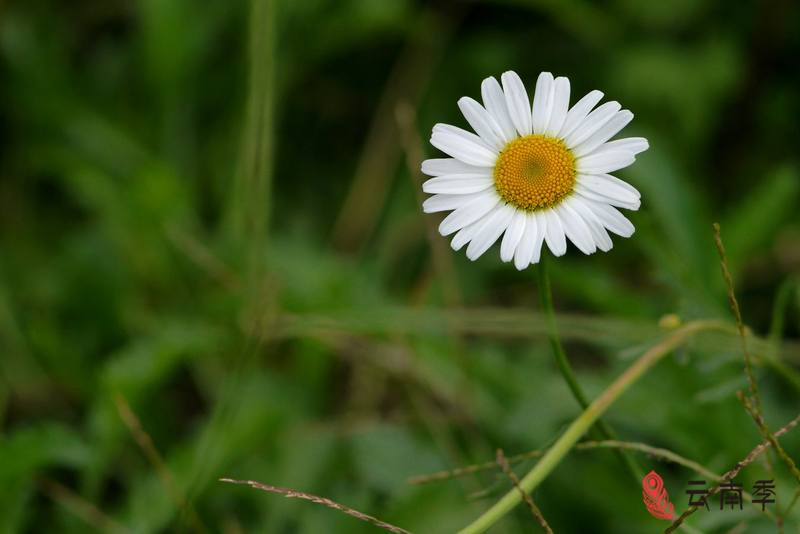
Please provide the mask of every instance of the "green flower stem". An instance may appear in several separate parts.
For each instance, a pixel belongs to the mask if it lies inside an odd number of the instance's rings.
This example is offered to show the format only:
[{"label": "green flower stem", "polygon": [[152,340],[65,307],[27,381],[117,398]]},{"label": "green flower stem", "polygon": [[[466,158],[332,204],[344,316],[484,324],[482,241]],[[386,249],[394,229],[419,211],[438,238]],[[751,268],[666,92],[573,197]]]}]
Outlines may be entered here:
[{"label": "green flower stem", "polygon": [[561,343],[555,316],[548,266],[548,260],[544,251],[537,269],[541,302],[547,322],[550,343],[560,371],[573,395],[583,409],[587,408],[589,403],[583,391],[578,382]]},{"label": "green flower stem", "polygon": [[[527,493],[531,493],[555,468],[580,439],[609,407],[615,401],[648,370],[691,336],[700,331],[725,328],[720,321],[702,320],[689,323],[675,331],[669,336],[646,352],[591,403],[586,409],[568,428],[521,481],[519,486]],[[485,532],[521,501],[520,492],[515,487],[505,495],[487,511],[468,526],[461,530],[458,534],[473,534]]]},{"label": "green flower stem", "polygon": [[[542,307],[547,321],[550,343],[560,371],[570,390],[582,409],[586,410],[590,404],[578,381],[561,342],[556,321],[548,268],[548,259],[544,253],[537,268]],[[613,451],[626,466],[635,480],[641,480],[644,474],[641,468],[629,452],[624,450]],[[600,439],[617,440],[616,434],[608,424],[601,420],[595,426]]]}]

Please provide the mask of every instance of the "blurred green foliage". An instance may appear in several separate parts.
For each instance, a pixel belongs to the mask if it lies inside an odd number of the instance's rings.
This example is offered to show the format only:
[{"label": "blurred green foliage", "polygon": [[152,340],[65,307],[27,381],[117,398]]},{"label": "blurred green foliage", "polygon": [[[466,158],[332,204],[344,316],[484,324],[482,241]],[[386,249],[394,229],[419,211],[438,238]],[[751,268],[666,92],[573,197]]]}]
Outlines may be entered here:
[{"label": "blurred green foliage", "polygon": [[[576,95],[598,87],[636,113],[631,135],[646,135],[653,147],[621,175],[643,191],[642,211],[630,214],[638,232],[609,253],[586,257],[571,251],[552,270],[568,350],[590,395],[595,395],[662,334],[657,322],[662,315],[730,318],[709,224],[720,220],[746,322],[772,342],[756,344],[758,355],[774,354],[783,365],[758,368],[768,421],[774,430],[798,414],[800,236],[797,119],[800,114],[800,6],[789,1],[739,2],[684,0],[669,2],[553,0],[423,3],[410,0],[237,0],[52,1],[0,2],[0,532],[168,531],[367,532],[375,528],[325,508],[216,482],[226,475],[315,492],[417,532],[447,532],[463,526],[510,486],[497,472],[418,487],[405,483],[411,475],[492,459],[498,446],[510,454],[547,446],[579,411],[555,369],[536,310],[537,290],[531,271],[518,273],[490,253],[473,264],[448,249],[443,264],[432,261],[431,249],[446,242],[428,239],[420,210],[416,168],[406,166],[404,145],[422,143],[397,127],[396,110],[411,108],[421,140],[435,122],[459,123],[457,97],[478,95],[481,78],[514,68],[530,85],[542,69],[570,77]],[[644,378],[607,415],[622,438],[668,448],[723,473],[761,439],[734,394],[745,386],[737,340],[724,336],[694,341]],[[609,451],[574,451],[533,497],[557,532],[642,532],[664,527],[641,506],[641,487]],[[749,511],[696,513],[691,523],[704,531],[722,532],[745,521],[749,532],[774,532],[771,521]],[[680,511],[690,471],[643,457],[639,463],[662,473]],[[121,402],[128,403],[166,465],[159,470],[121,416]],[[536,527],[521,506],[496,532],[527,532]],[[796,488],[786,469],[776,460],[778,498],[784,507]],[[759,461],[738,476],[747,488],[767,473]],[[800,431],[782,439],[790,454],[800,452]],[[799,505],[786,525],[800,522]]]}]

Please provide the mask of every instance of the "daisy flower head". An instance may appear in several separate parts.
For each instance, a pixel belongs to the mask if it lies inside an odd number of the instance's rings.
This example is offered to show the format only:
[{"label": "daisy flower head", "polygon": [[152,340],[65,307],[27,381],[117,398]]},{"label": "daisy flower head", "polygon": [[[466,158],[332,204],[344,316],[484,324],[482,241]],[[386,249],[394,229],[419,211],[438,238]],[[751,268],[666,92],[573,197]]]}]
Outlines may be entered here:
[{"label": "daisy flower head", "polygon": [[502,236],[500,255],[503,262],[513,261],[519,271],[539,261],[544,242],[555,256],[562,256],[567,250],[567,238],[585,254],[610,250],[613,244],[608,232],[627,238],[634,233],[634,226],[617,208],[636,210],[640,207],[640,194],[633,186],[609,174],[633,164],[636,155],[648,148],[648,140],[638,137],[610,140],[632,120],[633,114],[614,101],[597,106],[603,96],[602,91],[592,91],[569,108],[570,84],[566,77],[555,78],[548,72],[539,74],[532,103],[520,78],[514,71],[506,71],[499,82],[493,77],[486,78],[481,85],[482,104],[469,97],[460,98],[458,106],[475,133],[447,124],[435,124],[430,143],[450,157],[424,160],[421,172],[432,177],[423,183],[423,191],[432,195],[422,205],[426,213],[450,211],[438,228],[443,237],[454,234],[451,244],[455,251],[467,246],[466,255],[474,262]]}]

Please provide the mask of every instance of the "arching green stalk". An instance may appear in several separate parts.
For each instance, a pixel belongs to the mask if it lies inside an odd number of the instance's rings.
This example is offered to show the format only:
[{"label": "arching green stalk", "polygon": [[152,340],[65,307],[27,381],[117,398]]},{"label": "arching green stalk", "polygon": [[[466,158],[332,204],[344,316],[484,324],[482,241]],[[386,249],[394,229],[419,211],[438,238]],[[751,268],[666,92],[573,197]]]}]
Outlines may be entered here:
[{"label": "arching green stalk", "polygon": [[578,383],[575,374],[563,348],[557,326],[550,282],[547,255],[543,252],[540,262],[536,269],[538,276],[540,297],[543,310],[547,323],[550,343],[560,371],[571,392],[582,408],[586,409],[589,403],[582,389]]},{"label": "arching green stalk", "polygon": [[[591,403],[587,408],[569,427],[520,482],[520,487],[529,494],[550,474],[566,455],[607,409],[647,371],[691,336],[698,332],[716,329],[724,330],[724,325],[717,321],[693,321],[675,331],[668,337],[646,352]],[[507,493],[492,507],[465,528],[458,534],[474,534],[484,532],[504,516],[520,502],[521,496],[516,488]]]},{"label": "arching green stalk", "polygon": [[[561,342],[556,320],[548,268],[549,261],[547,255],[543,253],[537,270],[542,308],[547,321],[547,326],[550,343],[559,369],[570,390],[582,409],[586,410],[589,404],[588,400],[577,379]],[[626,466],[634,479],[639,480],[645,475],[636,461],[628,451],[616,450],[615,453]],[[617,439],[616,434],[608,424],[601,420],[596,423],[596,432],[599,439]]]}]

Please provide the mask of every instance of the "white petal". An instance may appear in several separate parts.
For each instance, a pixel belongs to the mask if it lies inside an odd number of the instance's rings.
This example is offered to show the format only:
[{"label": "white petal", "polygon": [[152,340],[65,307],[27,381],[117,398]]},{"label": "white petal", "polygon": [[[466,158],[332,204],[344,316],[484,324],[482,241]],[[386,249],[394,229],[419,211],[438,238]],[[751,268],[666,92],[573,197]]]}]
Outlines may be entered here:
[{"label": "white petal", "polygon": [[573,148],[574,156],[579,157],[591,153],[624,128],[633,118],[633,113],[627,110],[622,110],[615,115],[597,131],[584,141]]},{"label": "white petal", "polygon": [[456,126],[444,123],[436,123],[432,129],[432,133],[449,133],[472,141],[488,149],[494,153],[497,152],[489,146],[484,140],[474,133]]},{"label": "white petal", "polygon": [[480,197],[488,194],[491,195],[490,191],[470,194],[437,194],[426,199],[423,203],[422,207],[424,213],[433,213],[454,210],[461,206],[466,204]]},{"label": "white petal", "polygon": [[481,219],[463,228],[456,233],[451,241],[451,247],[454,251],[458,251],[465,245],[472,240],[475,235],[482,225],[483,220]]},{"label": "white petal", "polygon": [[596,217],[606,228],[614,233],[623,237],[629,237],[634,233],[635,229],[631,222],[615,208],[609,205],[598,202],[587,200],[587,203]]},{"label": "white petal", "polygon": [[564,123],[559,131],[558,135],[562,140],[573,131],[587,116],[595,105],[602,99],[603,95],[602,91],[594,90],[587,94],[572,107],[567,114]]},{"label": "white petal", "polygon": [[472,166],[453,158],[433,158],[422,161],[421,171],[428,176],[437,176],[451,174],[481,174],[491,178],[493,172],[485,167]]},{"label": "white petal", "polygon": [[640,206],[641,202],[639,199],[633,201],[621,200],[617,198],[613,198],[591,189],[584,184],[576,183],[574,187],[574,192],[586,199],[611,205],[617,207],[633,210],[638,210]]},{"label": "white petal", "polygon": [[506,103],[512,122],[519,135],[523,136],[531,134],[531,105],[525,87],[518,75],[512,71],[506,71],[501,77],[503,87],[505,95]]},{"label": "white petal", "polygon": [[514,259],[515,266],[518,270],[522,270],[526,268],[530,265],[537,239],[537,234],[538,228],[537,219],[534,213],[527,213],[524,231],[515,252]]},{"label": "white petal", "polygon": [[446,236],[469,225],[482,217],[497,205],[501,201],[495,192],[491,192],[476,199],[458,208],[448,215],[439,225],[439,231],[441,235]]},{"label": "white petal", "polygon": [[589,114],[564,140],[567,146],[571,149],[577,146],[596,132],[612,118],[621,109],[621,105],[615,101],[604,103]]},{"label": "white petal", "polygon": [[577,159],[576,166],[578,173],[583,174],[602,174],[612,172],[630,165],[635,161],[635,157],[630,152],[624,151],[603,151],[605,152],[588,155]]},{"label": "white petal", "polygon": [[579,214],[578,214],[570,207],[562,201],[555,209],[566,235],[574,245],[586,255],[596,252],[596,246],[592,234],[590,230]]},{"label": "white petal", "polygon": [[540,134],[544,132],[550,120],[554,91],[554,82],[552,74],[548,72],[542,72],[537,79],[533,103],[532,114],[532,127],[533,133]]},{"label": "white petal", "polygon": [[502,204],[497,208],[488,216],[484,218],[482,226],[471,241],[466,252],[468,258],[473,261],[479,257],[495,243],[500,236],[507,228],[509,223],[514,215],[515,209],[506,204]]},{"label": "white petal", "polygon": [[559,132],[565,121],[569,106],[570,88],[570,81],[565,77],[559,77],[554,80],[553,102],[549,122],[543,133],[549,136],[556,136]]},{"label": "white petal", "polygon": [[530,263],[535,264],[540,261],[543,242],[545,237],[546,229],[546,219],[541,212],[532,214],[536,222],[537,230],[536,237],[534,241],[533,249]]},{"label": "white petal", "polygon": [[431,178],[424,182],[422,187],[424,192],[430,194],[463,194],[476,193],[487,189],[493,186],[494,182],[492,178],[466,174],[464,175],[447,175]]},{"label": "white petal", "polygon": [[628,209],[638,209],[640,202],[640,194],[634,187],[627,183],[612,176],[605,174],[599,175],[578,175],[576,186],[581,186],[586,188],[605,197],[616,200],[620,202],[635,206]]},{"label": "white petal", "polygon": [[525,211],[520,210],[516,210],[503,237],[500,254],[502,262],[507,262],[511,261],[524,232],[527,215]]},{"label": "white petal", "polygon": [[612,146],[613,142],[609,142],[603,144],[599,147],[594,150],[590,153],[580,157],[578,159],[589,157],[599,157],[604,156],[610,154],[616,154],[623,153],[627,154],[635,160],[635,153],[626,149],[622,148],[616,148]]},{"label": "white petal", "polygon": [[551,252],[557,257],[565,254],[567,248],[565,234],[558,216],[552,209],[541,212],[546,220],[546,227],[545,240]]},{"label": "white petal", "polygon": [[483,106],[473,99],[468,97],[463,97],[458,101],[458,105],[467,121],[471,125],[474,130],[487,145],[498,150],[502,149],[506,144],[504,140],[501,128]]},{"label": "white petal", "polygon": [[581,216],[591,232],[595,242],[598,248],[605,252],[609,251],[613,247],[613,243],[605,228],[594,213],[588,204],[578,195],[572,195],[563,202],[569,205],[573,210]]},{"label": "white petal", "polygon": [[456,127],[447,125],[437,125],[434,129],[430,142],[435,147],[467,164],[484,167],[492,167],[496,160],[496,153],[491,149],[476,135]]},{"label": "white petal", "polygon": [[504,140],[508,142],[514,139],[517,135],[506,104],[504,93],[498,81],[494,77],[490,77],[483,80],[481,87],[482,98],[485,108],[492,116],[500,127],[504,135]]},{"label": "white petal", "polygon": [[640,137],[629,137],[608,142],[601,146],[598,150],[626,150],[631,152],[635,155],[649,149],[649,144],[646,138]]},{"label": "white petal", "polygon": [[642,197],[641,196],[640,192],[632,185],[627,182],[609,174],[594,175],[600,178],[617,186],[625,189],[638,198]]}]

